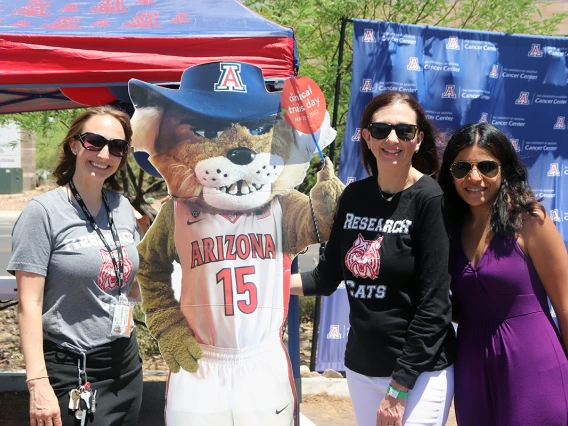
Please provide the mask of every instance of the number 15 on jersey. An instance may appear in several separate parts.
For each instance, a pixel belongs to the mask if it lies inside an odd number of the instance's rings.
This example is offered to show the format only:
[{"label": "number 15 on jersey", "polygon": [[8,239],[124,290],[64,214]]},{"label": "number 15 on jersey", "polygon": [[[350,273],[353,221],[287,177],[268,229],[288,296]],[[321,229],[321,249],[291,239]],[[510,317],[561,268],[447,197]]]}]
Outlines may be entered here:
[{"label": "number 15 on jersey", "polygon": [[222,284],[224,296],[225,312],[225,316],[233,316],[235,307],[234,300],[237,299],[237,306],[242,313],[251,314],[256,310],[258,305],[257,286],[252,282],[246,280],[251,280],[250,276],[255,274],[255,266],[244,266],[233,268],[225,268],[219,271],[216,276],[217,280],[217,284]]}]

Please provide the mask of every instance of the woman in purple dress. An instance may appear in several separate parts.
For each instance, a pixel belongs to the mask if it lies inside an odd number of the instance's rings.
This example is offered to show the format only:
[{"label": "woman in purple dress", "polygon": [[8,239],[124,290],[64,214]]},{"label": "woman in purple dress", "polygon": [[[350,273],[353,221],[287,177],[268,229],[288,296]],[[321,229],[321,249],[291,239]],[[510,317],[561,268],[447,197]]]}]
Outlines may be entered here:
[{"label": "woman in purple dress", "polygon": [[[505,134],[489,123],[467,125],[454,134],[446,147],[439,181],[445,190],[451,207],[459,218],[460,229],[456,234],[454,252],[452,290],[459,323],[457,341],[457,360],[455,366],[455,408],[459,426],[502,426],[539,425],[556,426],[568,424],[568,360],[565,352],[568,347],[568,258],[565,245],[553,222],[528,186],[526,170]],[[547,295],[555,311],[562,337],[555,328],[548,305]]]}]

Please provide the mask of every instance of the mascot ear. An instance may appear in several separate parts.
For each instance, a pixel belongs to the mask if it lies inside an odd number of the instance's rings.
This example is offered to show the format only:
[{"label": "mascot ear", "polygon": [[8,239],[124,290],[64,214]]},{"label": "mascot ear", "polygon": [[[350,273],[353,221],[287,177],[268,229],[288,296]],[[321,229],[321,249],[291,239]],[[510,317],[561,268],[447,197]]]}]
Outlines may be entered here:
[{"label": "mascot ear", "polygon": [[155,143],[158,137],[163,110],[153,107],[147,107],[145,108],[138,108],[133,115],[131,122],[133,130],[132,145],[137,151],[144,151],[152,155],[155,153]]}]

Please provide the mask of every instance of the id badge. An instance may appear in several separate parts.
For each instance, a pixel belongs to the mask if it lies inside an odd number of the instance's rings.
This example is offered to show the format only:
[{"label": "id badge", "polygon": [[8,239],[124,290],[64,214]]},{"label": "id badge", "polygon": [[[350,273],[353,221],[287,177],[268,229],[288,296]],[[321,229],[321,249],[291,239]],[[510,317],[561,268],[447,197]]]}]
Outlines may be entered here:
[{"label": "id badge", "polygon": [[133,318],[133,311],[134,303],[130,302],[125,298],[120,297],[120,300],[116,300],[111,303],[111,308],[110,312],[111,322],[110,337],[130,337]]}]

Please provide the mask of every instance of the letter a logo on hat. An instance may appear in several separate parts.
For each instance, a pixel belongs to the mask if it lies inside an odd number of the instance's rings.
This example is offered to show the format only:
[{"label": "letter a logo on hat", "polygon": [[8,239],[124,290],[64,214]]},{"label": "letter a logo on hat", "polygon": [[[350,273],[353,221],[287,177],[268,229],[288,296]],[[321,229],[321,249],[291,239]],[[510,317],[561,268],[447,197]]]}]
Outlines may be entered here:
[{"label": "letter a logo on hat", "polygon": [[220,63],[221,74],[218,82],[214,86],[214,91],[229,91],[240,92],[247,93],[246,85],[243,84],[241,76],[241,65],[237,63]]}]

